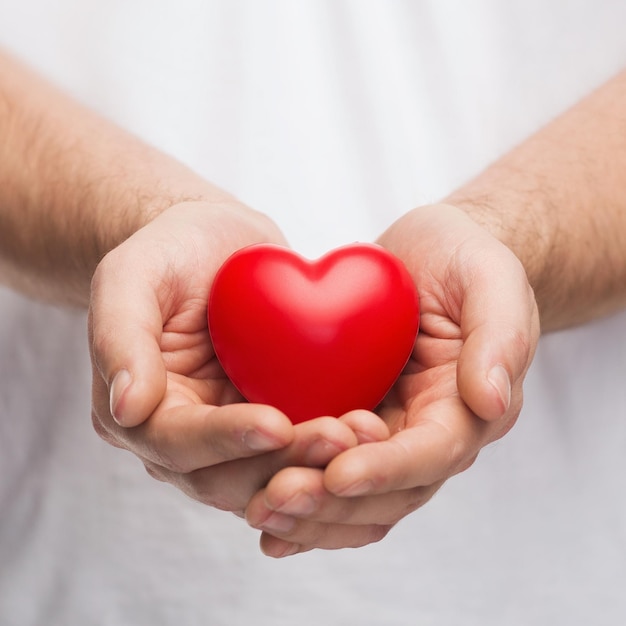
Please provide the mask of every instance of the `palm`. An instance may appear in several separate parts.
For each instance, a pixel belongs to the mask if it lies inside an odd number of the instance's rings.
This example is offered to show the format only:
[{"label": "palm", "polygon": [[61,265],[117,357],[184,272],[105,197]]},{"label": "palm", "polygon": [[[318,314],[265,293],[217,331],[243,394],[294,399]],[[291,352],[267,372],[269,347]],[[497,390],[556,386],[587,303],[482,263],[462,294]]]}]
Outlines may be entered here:
[{"label": "palm", "polygon": [[[504,434],[513,424],[521,409],[523,377],[532,357],[538,336],[538,320],[535,303],[520,265],[511,252],[464,214],[452,207],[433,206],[408,214],[391,227],[378,242],[402,259],[413,276],[420,296],[420,331],[407,367],[377,411],[388,425],[392,434],[388,449],[391,456],[384,461],[368,459],[369,472],[373,476],[400,451],[413,466],[413,482],[405,474],[400,483],[406,486],[436,483],[470,464],[483,446]],[[509,402],[504,402],[486,377],[494,363],[504,362],[516,374]],[[394,461],[400,476],[408,471]],[[349,452],[352,457],[362,453]]]},{"label": "palm", "polygon": [[158,216],[108,255],[99,266],[94,279],[90,312],[90,328],[94,366],[94,421],[99,432],[114,432],[117,438],[123,433],[114,425],[109,412],[109,386],[116,371],[127,369],[135,372],[134,392],[124,400],[125,425],[139,425],[155,412],[192,405],[225,405],[241,398],[224,375],[214,355],[208,331],[206,311],[210,286],[217,270],[226,258],[238,248],[260,241],[283,242],[281,234],[270,221],[231,200],[213,203],[199,202],[176,205]]},{"label": "palm", "polygon": [[[264,240],[264,229],[272,232],[265,222],[235,206],[224,209],[209,204],[199,203],[189,206],[182,205],[158,217],[122,246],[135,264],[140,260],[141,264],[137,271],[142,272],[143,284],[147,285],[153,304],[151,325],[158,342],[162,360],[167,376],[167,385],[163,401],[170,406],[188,403],[198,404],[221,405],[240,400],[240,396],[224,374],[215,356],[210,340],[207,324],[207,306],[210,286],[219,267],[226,257],[240,247],[259,240]],[[280,233],[275,230],[274,236],[282,242]]]},{"label": "palm", "polygon": [[[198,288],[195,298],[184,299],[179,309],[173,312],[164,323],[160,343],[160,348],[168,379],[166,398],[176,395],[181,403],[188,402],[194,404],[223,405],[243,399],[224,373],[216,357],[211,344],[207,325],[206,306],[208,295],[205,290]],[[208,277],[205,282],[209,283]]]},{"label": "palm", "polygon": [[[335,457],[321,474],[296,473],[292,468],[278,474],[249,507],[249,520],[267,519],[267,502],[276,503],[280,513],[291,512],[283,503],[290,503],[296,494],[306,490],[318,497],[318,507],[313,513],[292,512],[299,519],[296,529],[285,536],[266,531],[261,542],[267,552],[278,555],[319,547],[332,548],[363,545],[379,540],[396,522],[425,503],[449,477],[468,467],[484,445],[502,435],[512,426],[521,408],[522,384],[538,338],[538,318],[535,302],[523,269],[512,252],[455,207],[437,206],[420,208],[399,219],[378,241],[403,261],[413,277],[420,297],[421,319],[419,335],[406,368],[377,411],[389,427],[390,436],[349,449]],[[498,374],[505,372],[509,383],[509,398],[489,376],[495,369]]]},{"label": "palm", "polygon": [[[457,302],[453,297],[443,298],[444,289],[441,283],[431,278],[420,280],[419,287],[421,312],[420,329],[412,355],[403,372],[379,409],[379,413],[390,428],[391,433],[398,433],[418,426],[426,434],[435,430],[449,432],[462,420],[474,427],[476,437],[481,438],[486,435],[486,425],[471,412],[460,397],[457,384],[457,367],[463,344],[463,334],[460,317],[463,302]],[[475,455],[473,449],[467,457],[458,460],[464,468]],[[450,267],[445,267],[444,275],[451,277]],[[433,277],[429,271],[424,276]]]}]

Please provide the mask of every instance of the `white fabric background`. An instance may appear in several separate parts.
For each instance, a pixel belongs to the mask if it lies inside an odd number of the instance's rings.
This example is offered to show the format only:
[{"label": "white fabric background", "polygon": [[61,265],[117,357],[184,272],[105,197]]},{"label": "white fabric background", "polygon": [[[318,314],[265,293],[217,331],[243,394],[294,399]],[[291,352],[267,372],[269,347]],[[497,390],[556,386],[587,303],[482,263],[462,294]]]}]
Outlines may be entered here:
[{"label": "white fabric background", "polygon": [[[258,554],[256,533],[234,516],[204,508],[147,476],[133,456],[107,446],[92,432],[89,416],[90,375],[82,314],[51,309],[0,289],[0,623],[9,626],[53,625],[340,624],[498,625],[615,624],[626,618],[626,390],[626,315],[544,338],[528,381],[526,406],[514,431],[484,452],[472,469],[450,481],[430,504],[401,523],[382,543],[355,551],[316,552],[277,562]],[[365,1],[168,1],[0,0],[0,41],[85,102],[177,157],[277,220],[296,249],[313,257],[348,241],[373,239],[391,221],[415,205],[438,199],[622,67],[626,61],[624,2],[511,0]]]}]

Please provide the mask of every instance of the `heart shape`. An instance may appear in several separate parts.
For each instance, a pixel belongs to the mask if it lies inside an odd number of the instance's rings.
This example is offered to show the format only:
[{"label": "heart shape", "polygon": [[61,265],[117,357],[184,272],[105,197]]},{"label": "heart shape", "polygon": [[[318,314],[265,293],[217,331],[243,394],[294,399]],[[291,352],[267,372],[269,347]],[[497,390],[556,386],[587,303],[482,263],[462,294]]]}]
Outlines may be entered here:
[{"label": "heart shape", "polygon": [[295,423],[319,416],[339,416],[353,409],[374,409],[385,396],[403,369],[412,351],[419,325],[419,302],[413,280],[401,261],[381,247],[373,244],[353,244],[336,249],[315,261],[309,261],[285,247],[268,244],[257,244],[241,249],[228,258],[216,275],[209,299],[208,324],[216,355],[228,377],[248,401],[271,405],[281,410]]}]

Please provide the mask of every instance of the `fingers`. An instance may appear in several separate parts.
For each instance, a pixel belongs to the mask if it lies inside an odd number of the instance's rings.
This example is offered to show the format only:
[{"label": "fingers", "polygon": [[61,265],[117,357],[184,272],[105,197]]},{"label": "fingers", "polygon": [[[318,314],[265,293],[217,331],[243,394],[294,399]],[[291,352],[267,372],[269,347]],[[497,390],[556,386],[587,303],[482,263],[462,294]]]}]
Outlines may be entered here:
[{"label": "fingers", "polygon": [[393,398],[386,406],[385,420],[394,433],[390,438],[370,443],[366,437],[359,437],[360,444],[335,457],[323,473],[296,469],[280,471],[250,503],[245,513],[249,524],[263,530],[262,549],[276,557],[316,547],[342,547],[363,545],[383,536],[401,518],[424,503],[447,478],[471,466],[482,447],[505,433],[515,420],[522,402],[522,382],[531,361],[539,334],[537,307],[523,268],[513,253],[465,214],[454,207],[440,206],[413,212],[383,235],[379,241],[404,260],[416,281],[422,304],[422,331],[413,358],[418,366],[396,385]]},{"label": "fingers", "polygon": [[[183,472],[153,463],[146,463],[152,474],[156,474],[163,480],[172,483],[193,499],[221,509],[233,511],[243,511],[254,494],[260,489],[280,470],[288,466],[323,467],[339,454],[358,444],[357,438],[350,428],[335,418],[326,417],[308,421],[293,428],[293,438],[290,443],[281,449],[249,458],[243,458]],[[248,405],[252,407],[260,405]]]},{"label": "fingers", "polygon": [[534,354],[534,350],[539,337],[538,315],[534,296],[521,265],[506,248],[494,255],[492,263],[485,263],[483,272],[472,272],[472,278],[466,286],[461,325],[464,335],[464,342],[458,359],[457,382],[462,397],[474,413],[487,420],[501,419],[513,406],[513,413],[518,412],[521,405],[521,385]]},{"label": "fingers", "polygon": [[274,513],[315,522],[354,525],[367,525],[374,524],[392,526],[408,514],[425,504],[437,490],[441,483],[398,491],[384,493],[376,496],[346,497],[337,496],[326,489],[322,470],[314,468],[299,468],[289,467],[277,473],[262,492],[258,493],[250,502],[246,510],[246,518],[252,526],[269,531],[277,530],[269,526],[266,518]]},{"label": "fingers", "polygon": [[387,535],[392,528],[375,524],[367,526],[314,524],[306,523],[300,531],[298,526],[284,538],[264,531],[261,536],[260,543],[261,551],[267,556],[280,558],[317,549],[333,550],[347,548],[359,548],[380,541]]},{"label": "fingers", "polygon": [[429,398],[429,392],[416,396],[409,407],[406,426],[392,435],[387,441],[365,444],[346,452],[331,462],[326,469],[324,485],[328,490],[338,496],[353,497],[415,488],[436,484],[469,467],[482,447],[495,438],[495,432],[499,430],[499,424],[488,423],[474,415],[457,395],[435,399]]},{"label": "fingers", "polygon": [[289,467],[277,473],[262,490],[254,495],[245,511],[248,524],[263,531],[260,547],[266,555],[281,557],[315,548],[330,549],[362,546],[382,539],[396,523],[428,502],[448,477],[469,467],[490,435],[493,425],[473,415],[457,397],[446,397],[430,403],[429,399],[416,400],[420,414],[419,422],[397,432],[388,440],[358,445],[333,458],[324,470]]},{"label": "fingers", "polygon": [[91,354],[95,372],[99,373],[101,380],[94,376],[94,404],[99,414],[109,412],[119,424],[128,427],[135,426],[145,420],[155,409],[163,397],[166,387],[166,371],[159,344],[163,326],[159,303],[155,301],[155,290],[146,282],[130,271],[121,276],[121,268],[132,267],[115,254],[114,258],[105,258],[94,275],[89,315],[89,334]]},{"label": "fingers", "polygon": [[367,497],[345,498],[338,497],[325,490],[322,470],[302,468],[287,468],[277,474],[263,490],[255,495],[246,509],[246,520],[252,527],[262,530],[261,548],[267,555],[279,557],[316,548],[333,549],[348,547],[358,547],[381,540],[398,521],[427,502],[438,489],[437,485]]},{"label": "fingers", "polygon": [[[432,394],[415,400],[414,410],[420,413],[420,422],[396,432],[391,438],[357,445],[334,457],[324,470],[289,466],[275,474],[264,489],[254,495],[244,512],[249,525],[262,531],[261,549],[268,556],[281,557],[317,548],[332,549],[363,546],[381,540],[397,522],[429,501],[447,478],[471,465],[492,426],[472,414],[456,395],[450,399],[445,385],[440,384],[442,397],[437,401]],[[444,371],[442,375],[446,380],[450,376]]]},{"label": "fingers", "polygon": [[532,358],[539,335],[539,319],[535,299],[523,266],[513,252],[461,210],[449,205],[436,205],[417,209],[405,215],[380,238],[379,242],[403,259],[416,281],[422,307],[421,332],[416,348],[420,362],[425,368],[447,360],[458,360],[457,380],[459,392],[475,414],[486,420],[496,420],[520,407],[522,381]]},{"label": "fingers", "polygon": [[338,418],[338,420],[350,427],[355,434],[359,444],[386,440],[389,436],[389,429],[385,422],[377,415],[369,411],[359,409],[351,411]]},{"label": "fingers", "polygon": [[262,405],[236,404],[218,407],[199,404],[179,406],[155,412],[149,420],[134,428],[115,427],[113,435],[125,448],[139,456],[145,462],[159,467],[165,472],[186,474],[199,469],[282,448],[290,444],[294,436],[292,424],[286,416],[274,408]]},{"label": "fingers", "polygon": [[[166,370],[184,373],[190,360],[205,362],[212,351],[206,333],[206,302],[211,281],[224,259],[237,248],[261,241],[283,241],[282,235],[269,219],[220,194],[214,202],[188,202],[170,207],[106,256],[96,270],[92,284],[89,321],[90,342],[93,365],[102,377],[102,383],[96,382],[95,396],[99,403],[95,414],[104,415],[105,390],[108,395],[106,411],[111,413],[119,424],[129,427],[135,426],[145,420],[162,400],[166,387]],[[204,352],[200,355],[199,338],[204,340]],[[194,348],[185,345],[187,340]]]}]

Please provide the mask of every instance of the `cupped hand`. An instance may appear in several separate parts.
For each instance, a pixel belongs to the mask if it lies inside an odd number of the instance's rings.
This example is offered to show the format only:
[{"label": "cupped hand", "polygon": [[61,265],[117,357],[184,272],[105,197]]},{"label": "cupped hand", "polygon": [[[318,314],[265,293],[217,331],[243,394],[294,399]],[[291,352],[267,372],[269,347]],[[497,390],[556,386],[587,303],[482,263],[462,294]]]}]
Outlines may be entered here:
[{"label": "cupped hand", "polygon": [[111,252],[100,262],[93,279],[89,318],[89,332],[93,371],[92,415],[94,427],[105,441],[135,453],[153,477],[172,483],[197,500],[228,510],[241,511],[253,493],[263,486],[273,472],[290,463],[320,466],[359,441],[352,428],[329,419],[316,420],[302,429],[296,429],[285,415],[271,407],[245,403],[223,372],[212,350],[207,327],[207,297],[217,269],[232,252],[246,245],[261,242],[284,243],[281,233],[269,219],[227,198],[217,203],[191,202],[173,206],[154,219]]},{"label": "cupped hand", "polygon": [[325,469],[290,467],[278,472],[247,506],[246,515],[249,525],[262,530],[261,547],[266,554],[278,557],[317,548],[359,547],[382,539],[397,522],[427,502],[447,479],[470,467],[483,447],[510,431],[522,407],[524,377],[530,365],[539,336],[539,319],[535,299],[523,267],[513,253],[463,212],[445,204],[418,208],[402,217],[384,233],[378,242],[402,259],[413,276],[420,296],[421,326],[412,356],[402,375],[375,414],[360,412],[361,425],[383,419],[392,436],[353,447],[335,457]]},{"label": "cupped hand", "polygon": [[[94,398],[97,403],[97,413],[108,418],[113,416],[119,425],[129,427],[142,423],[162,401],[171,401],[170,395],[165,399],[165,390],[188,397],[232,401],[236,396],[217,366],[207,334],[206,310],[209,290],[216,272],[225,259],[238,248],[261,241],[282,241],[282,235],[269,219],[231,200],[224,199],[216,202],[186,202],[167,209],[113,250],[100,262],[93,277],[89,313],[90,344],[95,373]],[[111,415],[104,408],[105,400],[111,410]]]}]

